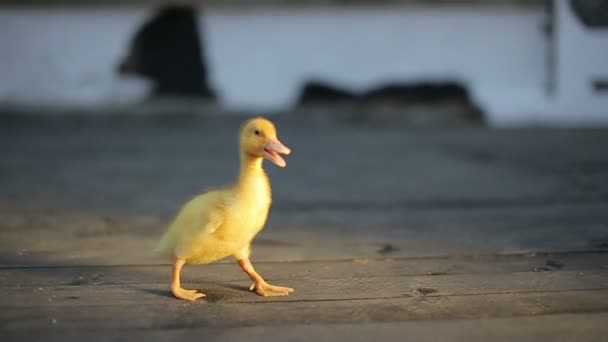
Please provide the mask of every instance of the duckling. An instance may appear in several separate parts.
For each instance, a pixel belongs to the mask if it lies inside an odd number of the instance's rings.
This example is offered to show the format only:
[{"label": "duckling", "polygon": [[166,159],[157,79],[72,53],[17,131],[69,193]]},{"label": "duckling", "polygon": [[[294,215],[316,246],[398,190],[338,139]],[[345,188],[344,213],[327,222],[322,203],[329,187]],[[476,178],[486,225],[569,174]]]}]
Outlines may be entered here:
[{"label": "duckling", "polygon": [[242,270],[250,277],[252,284],[249,289],[262,296],[285,296],[294,291],[293,288],[270,285],[257,273],[250,260],[251,241],[264,227],[271,204],[271,185],[262,165],[264,158],[282,168],[286,166],[286,162],[280,154],[289,155],[292,151],[278,140],[276,128],[272,122],[264,118],[259,117],[248,120],[243,126],[240,135],[240,172],[237,180],[231,186],[207,192],[193,198],[182,207],[157,246],[157,252],[173,257],[171,292],[176,298],[192,301],[206,296],[203,292],[181,288],[180,275],[184,264],[207,264],[229,256],[235,256]]}]

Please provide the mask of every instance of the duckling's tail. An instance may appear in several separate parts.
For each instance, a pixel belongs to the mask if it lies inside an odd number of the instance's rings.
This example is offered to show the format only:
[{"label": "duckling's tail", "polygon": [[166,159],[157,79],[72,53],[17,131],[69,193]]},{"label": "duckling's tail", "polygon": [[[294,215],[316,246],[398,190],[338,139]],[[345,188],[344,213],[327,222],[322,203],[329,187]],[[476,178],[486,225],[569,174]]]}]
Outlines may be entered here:
[{"label": "duckling's tail", "polygon": [[173,256],[176,244],[176,237],[171,229],[165,233],[153,251],[156,255],[167,256]]}]

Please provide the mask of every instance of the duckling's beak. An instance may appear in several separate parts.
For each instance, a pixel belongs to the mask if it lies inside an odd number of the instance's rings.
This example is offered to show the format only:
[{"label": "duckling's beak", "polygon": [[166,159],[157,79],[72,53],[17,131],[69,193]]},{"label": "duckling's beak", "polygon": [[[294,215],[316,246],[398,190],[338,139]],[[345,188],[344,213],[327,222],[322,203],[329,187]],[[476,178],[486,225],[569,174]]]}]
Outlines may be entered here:
[{"label": "duckling's beak", "polygon": [[267,159],[272,162],[276,165],[280,167],[286,167],[286,162],[279,154],[289,155],[292,151],[277,139],[270,138],[264,149],[263,155],[265,159]]}]

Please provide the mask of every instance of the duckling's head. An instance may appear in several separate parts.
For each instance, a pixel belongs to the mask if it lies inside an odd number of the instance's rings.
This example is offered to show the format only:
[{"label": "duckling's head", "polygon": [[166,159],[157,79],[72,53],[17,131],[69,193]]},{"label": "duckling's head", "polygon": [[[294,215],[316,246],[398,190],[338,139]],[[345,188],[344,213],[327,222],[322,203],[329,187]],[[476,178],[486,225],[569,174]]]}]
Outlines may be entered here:
[{"label": "duckling's head", "polygon": [[272,162],[279,167],[286,167],[286,162],[279,154],[289,155],[292,151],[278,140],[276,129],[273,123],[265,118],[258,117],[249,120],[245,123],[241,131],[240,142],[241,153],[250,158],[264,158]]}]

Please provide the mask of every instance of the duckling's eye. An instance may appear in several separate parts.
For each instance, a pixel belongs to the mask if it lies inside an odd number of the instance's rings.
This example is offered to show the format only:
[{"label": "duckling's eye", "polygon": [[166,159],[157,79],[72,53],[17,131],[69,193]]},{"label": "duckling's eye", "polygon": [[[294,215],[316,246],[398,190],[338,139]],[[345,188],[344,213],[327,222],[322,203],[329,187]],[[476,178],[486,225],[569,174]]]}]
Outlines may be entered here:
[{"label": "duckling's eye", "polygon": [[254,133],[254,134],[259,136],[261,133],[259,130],[255,130]]}]

